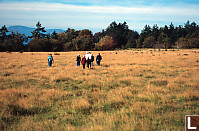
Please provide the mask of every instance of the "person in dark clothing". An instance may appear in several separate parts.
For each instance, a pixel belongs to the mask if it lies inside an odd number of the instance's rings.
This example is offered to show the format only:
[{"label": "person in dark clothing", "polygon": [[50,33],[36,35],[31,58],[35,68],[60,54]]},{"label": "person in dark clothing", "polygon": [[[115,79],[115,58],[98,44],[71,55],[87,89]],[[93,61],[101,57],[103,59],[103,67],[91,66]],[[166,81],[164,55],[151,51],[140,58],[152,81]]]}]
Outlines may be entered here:
[{"label": "person in dark clothing", "polygon": [[83,66],[83,69],[85,69],[86,59],[84,55],[83,56],[81,62]]},{"label": "person in dark clothing", "polygon": [[92,53],[91,56],[91,68],[93,65],[94,57]]},{"label": "person in dark clothing", "polygon": [[98,67],[100,64],[100,60],[101,62],[102,58],[100,54],[101,53],[99,53],[96,58],[96,60]]},{"label": "person in dark clothing", "polygon": [[77,60],[77,66],[80,66],[81,58],[79,54],[77,56],[76,62]]}]

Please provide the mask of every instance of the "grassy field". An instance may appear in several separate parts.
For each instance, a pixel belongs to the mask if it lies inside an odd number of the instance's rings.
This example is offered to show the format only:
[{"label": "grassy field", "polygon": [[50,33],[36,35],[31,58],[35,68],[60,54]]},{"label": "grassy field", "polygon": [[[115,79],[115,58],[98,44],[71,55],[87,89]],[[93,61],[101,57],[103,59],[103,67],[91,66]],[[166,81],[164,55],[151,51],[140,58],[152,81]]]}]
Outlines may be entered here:
[{"label": "grassy field", "polygon": [[[84,55],[86,52],[60,52],[58,56],[53,53],[54,61],[53,67],[49,67],[47,62],[48,52],[28,52],[20,53],[16,52],[12,53],[0,52],[0,122],[1,130],[81,130],[159,130],[184,130],[185,115],[199,115],[199,49],[172,51],[156,51],[147,49],[143,50],[135,50],[109,51],[100,51],[103,58],[100,66],[94,65],[93,69],[87,69],[83,70],[82,65],[76,68],[76,54]],[[99,53],[92,51],[95,57]]]}]

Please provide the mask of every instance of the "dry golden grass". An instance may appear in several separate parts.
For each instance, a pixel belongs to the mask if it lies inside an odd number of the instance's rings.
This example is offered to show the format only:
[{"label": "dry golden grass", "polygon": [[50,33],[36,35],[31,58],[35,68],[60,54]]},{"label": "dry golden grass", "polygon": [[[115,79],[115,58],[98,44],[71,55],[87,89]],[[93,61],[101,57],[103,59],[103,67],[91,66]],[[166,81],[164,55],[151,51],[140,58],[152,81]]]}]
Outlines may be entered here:
[{"label": "dry golden grass", "polygon": [[[53,66],[49,68],[47,62],[48,52],[0,53],[0,118],[0,122],[1,130],[184,130],[184,115],[194,115],[199,114],[199,49],[192,50],[166,51],[155,51],[147,49],[141,50],[135,50],[107,51],[100,51],[103,58],[100,66],[94,65],[93,69],[82,69],[82,65],[76,68],[76,54],[85,55],[84,51],[74,52],[60,52],[58,56],[53,53],[54,61]],[[95,58],[99,52],[93,51]]]}]

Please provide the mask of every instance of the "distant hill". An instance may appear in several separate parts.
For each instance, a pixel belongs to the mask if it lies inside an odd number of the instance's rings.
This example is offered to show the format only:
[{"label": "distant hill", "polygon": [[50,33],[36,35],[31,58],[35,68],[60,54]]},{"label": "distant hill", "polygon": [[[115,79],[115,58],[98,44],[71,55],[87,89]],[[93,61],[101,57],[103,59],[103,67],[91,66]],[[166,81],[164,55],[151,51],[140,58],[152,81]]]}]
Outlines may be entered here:
[{"label": "distant hill", "polygon": [[[18,26],[12,26],[8,27],[8,29],[9,31],[18,32],[21,34],[25,34],[26,36],[30,36],[33,34],[31,32],[35,30],[37,28],[32,28],[24,26],[16,25]],[[57,33],[64,32],[64,30],[60,29],[44,29],[47,31],[46,34],[50,33],[50,34],[54,32],[55,30],[56,32]]]}]

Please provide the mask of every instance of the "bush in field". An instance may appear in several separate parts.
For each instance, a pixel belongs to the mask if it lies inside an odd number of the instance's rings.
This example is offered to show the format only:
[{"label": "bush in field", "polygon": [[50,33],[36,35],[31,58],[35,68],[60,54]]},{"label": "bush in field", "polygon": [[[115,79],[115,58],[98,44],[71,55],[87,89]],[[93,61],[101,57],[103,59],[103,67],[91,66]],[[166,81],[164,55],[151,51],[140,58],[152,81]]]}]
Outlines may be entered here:
[{"label": "bush in field", "polygon": [[45,38],[41,38],[39,39],[34,39],[29,42],[28,47],[28,51],[51,51],[52,47],[52,46],[49,41],[49,40]]},{"label": "bush in field", "polygon": [[166,52],[167,50],[171,45],[170,44],[171,40],[168,36],[168,35],[162,32],[158,38],[158,43],[162,44],[165,50]]},{"label": "bush in field", "polygon": [[62,51],[63,47],[63,45],[59,40],[55,39],[52,39],[52,37],[49,41],[52,48],[51,50],[54,52],[55,51]]},{"label": "bush in field", "polygon": [[199,43],[199,39],[197,38],[184,38],[182,37],[180,38],[175,42],[176,46],[178,49],[181,48],[199,48],[199,44],[197,43]]},{"label": "bush in field", "polygon": [[151,47],[155,44],[153,43],[156,43],[155,38],[152,36],[150,36],[146,38],[143,43],[143,48],[153,48]]},{"label": "bush in field", "polygon": [[110,50],[114,49],[115,44],[112,37],[108,36],[104,36],[106,37],[101,38],[99,42],[95,45],[95,49],[100,50]]}]

